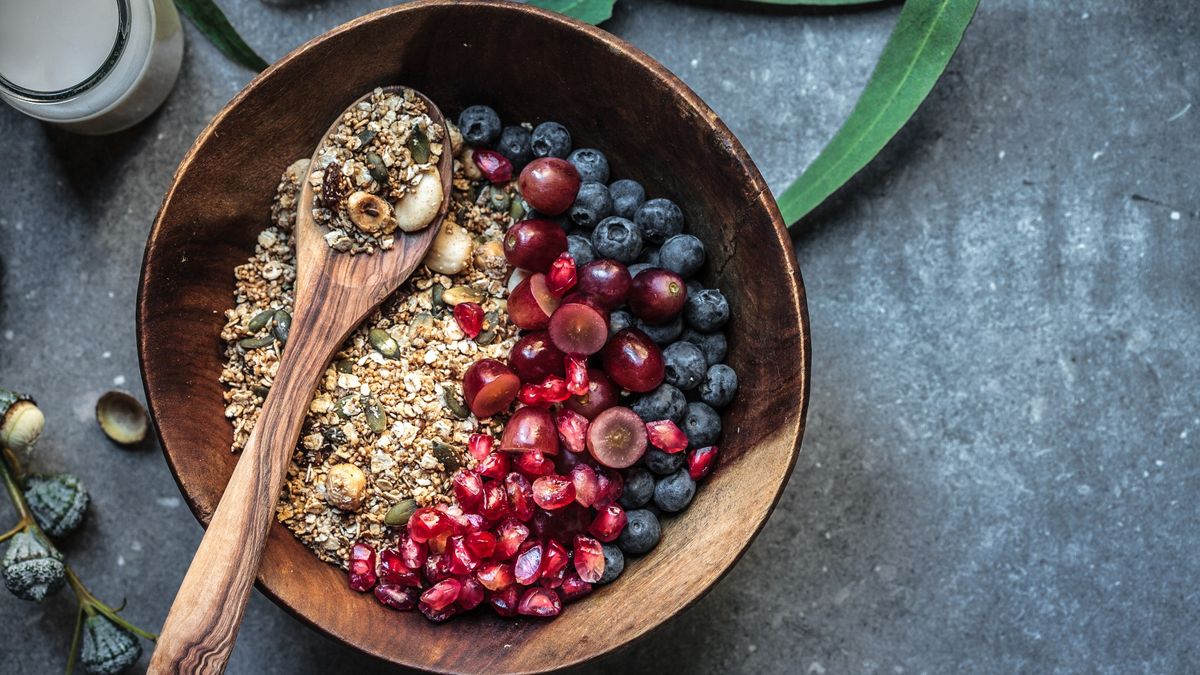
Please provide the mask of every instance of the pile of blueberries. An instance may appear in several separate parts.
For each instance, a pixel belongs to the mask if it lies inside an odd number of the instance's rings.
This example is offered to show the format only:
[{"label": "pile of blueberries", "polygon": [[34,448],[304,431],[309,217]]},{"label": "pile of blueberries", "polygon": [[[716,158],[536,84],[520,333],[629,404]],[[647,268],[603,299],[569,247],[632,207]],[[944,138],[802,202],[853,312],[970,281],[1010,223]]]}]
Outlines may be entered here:
[{"label": "pile of blueberries", "polygon": [[[698,238],[685,232],[685,216],[678,204],[667,198],[646,199],[646,189],[636,180],[620,179],[610,182],[610,166],[605,154],[595,148],[573,148],[571,134],[565,126],[549,120],[531,129],[519,125],[503,126],[497,113],[486,105],[466,107],[457,121],[465,140],[474,147],[492,148],[510,160],[516,173],[536,157],[563,157],[577,169],[582,181],[573,205],[558,221],[568,233],[568,250],[578,266],[599,258],[613,259],[627,266],[631,277],[648,268],[666,268],[685,278],[688,291],[683,312],[664,324],[650,325],[625,311],[614,311],[609,318],[611,334],[628,327],[639,328],[664,349],[665,373],[664,383],[646,394],[634,395],[628,405],[646,422],[670,419],[685,432],[693,448],[717,445],[721,431],[719,411],[731,403],[738,387],[737,373],[724,362],[728,345],[723,330],[731,314],[728,302],[719,289],[705,287],[695,278],[707,260],[704,246]],[[695,494],[696,482],[684,465],[686,453],[669,454],[651,446],[638,464],[624,471],[624,491],[618,503],[627,511],[628,523],[614,546],[605,544],[606,569],[604,583],[619,575],[624,565],[622,552],[638,556],[652,550],[660,539],[659,515],[685,510]]]}]

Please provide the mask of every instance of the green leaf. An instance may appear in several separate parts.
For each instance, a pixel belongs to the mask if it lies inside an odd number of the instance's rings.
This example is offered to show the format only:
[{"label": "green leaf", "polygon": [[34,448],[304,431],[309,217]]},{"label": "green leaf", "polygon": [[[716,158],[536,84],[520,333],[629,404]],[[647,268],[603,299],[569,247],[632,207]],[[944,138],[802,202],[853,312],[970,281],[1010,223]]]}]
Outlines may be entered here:
[{"label": "green leaf", "polygon": [[894,0],[745,0],[751,2],[765,4],[787,5],[798,6],[833,6],[856,5],[875,4],[883,2],[890,2]]},{"label": "green leaf", "polygon": [[269,65],[253,49],[249,47],[233,27],[218,6],[211,0],[175,0],[176,5],[193,23],[226,57],[247,68],[260,72]]},{"label": "green leaf", "polygon": [[833,138],[801,176],[783,192],[777,201],[784,219],[792,226],[832,194],[876,156],[901,127],[908,121],[939,79],[959,44],[980,0],[908,0],[869,80],[848,118]]},{"label": "green leaf", "polygon": [[596,25],[610,18],[612,14],[612,10],[616,0],[528,0],[528,4],[561,13],[581,20],[591,24]]}]

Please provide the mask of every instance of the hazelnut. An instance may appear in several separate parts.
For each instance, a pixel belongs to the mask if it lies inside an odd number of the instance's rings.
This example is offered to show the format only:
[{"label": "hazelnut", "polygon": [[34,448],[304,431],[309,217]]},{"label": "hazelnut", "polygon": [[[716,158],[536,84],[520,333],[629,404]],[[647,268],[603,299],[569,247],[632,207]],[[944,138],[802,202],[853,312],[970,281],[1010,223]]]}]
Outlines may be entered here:
[{"label": "hazelnut", "polygon": [[328,503],[336,508],[346,511],[357,511],[361,506],[366,494],[366,477],[362,470],[353,464],[343,463],[335,465],[330,468],[326,478],[326,499]]},{"label": "hazelnut", "polygon": [[380,232],[387,233],[393,230],[395,225],[391,217],[391,206],[384,199],[364,191],[356,191],[347,199],[347,209],[350,220],[358,229],[368,234],[374,234]]}]

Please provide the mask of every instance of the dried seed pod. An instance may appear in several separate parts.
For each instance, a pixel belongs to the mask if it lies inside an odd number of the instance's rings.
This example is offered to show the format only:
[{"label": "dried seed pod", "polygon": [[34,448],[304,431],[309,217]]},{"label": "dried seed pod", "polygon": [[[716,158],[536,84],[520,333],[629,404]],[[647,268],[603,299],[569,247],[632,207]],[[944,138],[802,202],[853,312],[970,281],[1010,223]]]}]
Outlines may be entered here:
[{"label": "dried seed pod", "polygon": [[136,636],[118,625],[102,614],[97,613],[87,618],[83,628],[82,645],[80,653],[80,662],[86,672],[92,675],[115,675],[126,670],[140,659],[142,647]]},{"label": "dried seed pod", "polygon": [[442,295],[442,299],[444,303],[451,306],[455,306],[461,303],[466,302],[482,303],[486,298],[484,292],[478,289],[469,286],[459,285],[446,290]]},{"label": "dried seed pod", "polygon": [[33,475],[26,478],[24,492],[30,509],[41,528],[52,537],[62,537],[74,530],[80,525],[84,517],[89,499],[87,491],[75,476],[68,474],[58,475]]},{"label": "dried seed pod", "polygon": [[389,335],[386,331],[378,328],[372,328],[368,334],[368,340],[374,349],[384,356],[389,358],[393,358],[399,353],[399,346],[396,340]]},{"label": "dried seed pod", "polygon": [[416,501],[410,498],[400,501],[389,509],[384,518],[384,523],[389,526],[396,527],[406,525],[417,507]]},{"label": "dried seed pod", "polygon": [[366,495],[366,478],[364,472],[357,466],[347,463],[331,466],[326,477],[326,501],[336,508],[346,511],[357,511],[361,506],[363,500]]},{"label": "dried seed pod", "polygon": [[443,190],[439,173],[435,168],[422,173],[418,183],[395,204],[395,220],[400,230],[410,232],[421,230],[430,224],[441,208],[443,197]]},{"label": "dried seed pod", "polygon": [[149,424],[147,414],[139,401],[129,394],[118,390],[106,392],[97,402],[95,413],[100,427],[111,440],[122,445],[131,445],[139,443],[145,438]]},{"label": "dried seed pod", "polygon": [[393,223],[391,215],[392,209],[387,201],[376,195],[363,191],[355,191],[347,201],[347,210],[350,220],[358,229],[367,234],[386,233],[393,231],[394,227],[390,227]]},{"label": "dried seed pod", "polygon": [[26,529],[13,536],[2,561],[4,583],[8,590],[21,599],[39,602],[47,595],[55,591],[62,586],[65,579],[65,568],[62,562],[62,556],[55,548],[40,540],[30,531]]},{"label": "dried seed pod", "polygon": [[474,246],[474,242],[470,234],[465,229],[453,222],[445,222],[435,238],[423,262],[432,271],[440,274],[451,275],[457,274],[463,270],[471,257]]},{"label": "dried seed pod", "polygon": [[32,450],[44,428],[45,418],[32,397],[0,388],[0,447],[8,447],[17,452],[28,453]]}]

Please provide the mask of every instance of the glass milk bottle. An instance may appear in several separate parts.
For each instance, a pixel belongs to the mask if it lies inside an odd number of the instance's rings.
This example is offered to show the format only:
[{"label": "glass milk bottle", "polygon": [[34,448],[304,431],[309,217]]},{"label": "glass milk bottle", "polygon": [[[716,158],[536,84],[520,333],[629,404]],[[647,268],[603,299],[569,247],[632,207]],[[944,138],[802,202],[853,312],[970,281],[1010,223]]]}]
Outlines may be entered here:
[{"label": "glass milk bottle", "polygon": [[171,0],[0,0],[0,99],[28,115],[80,134],[103,134],[122,130],[144,119],[160,106],[174,85],[181,64],[183,40],[179,17]]}]

